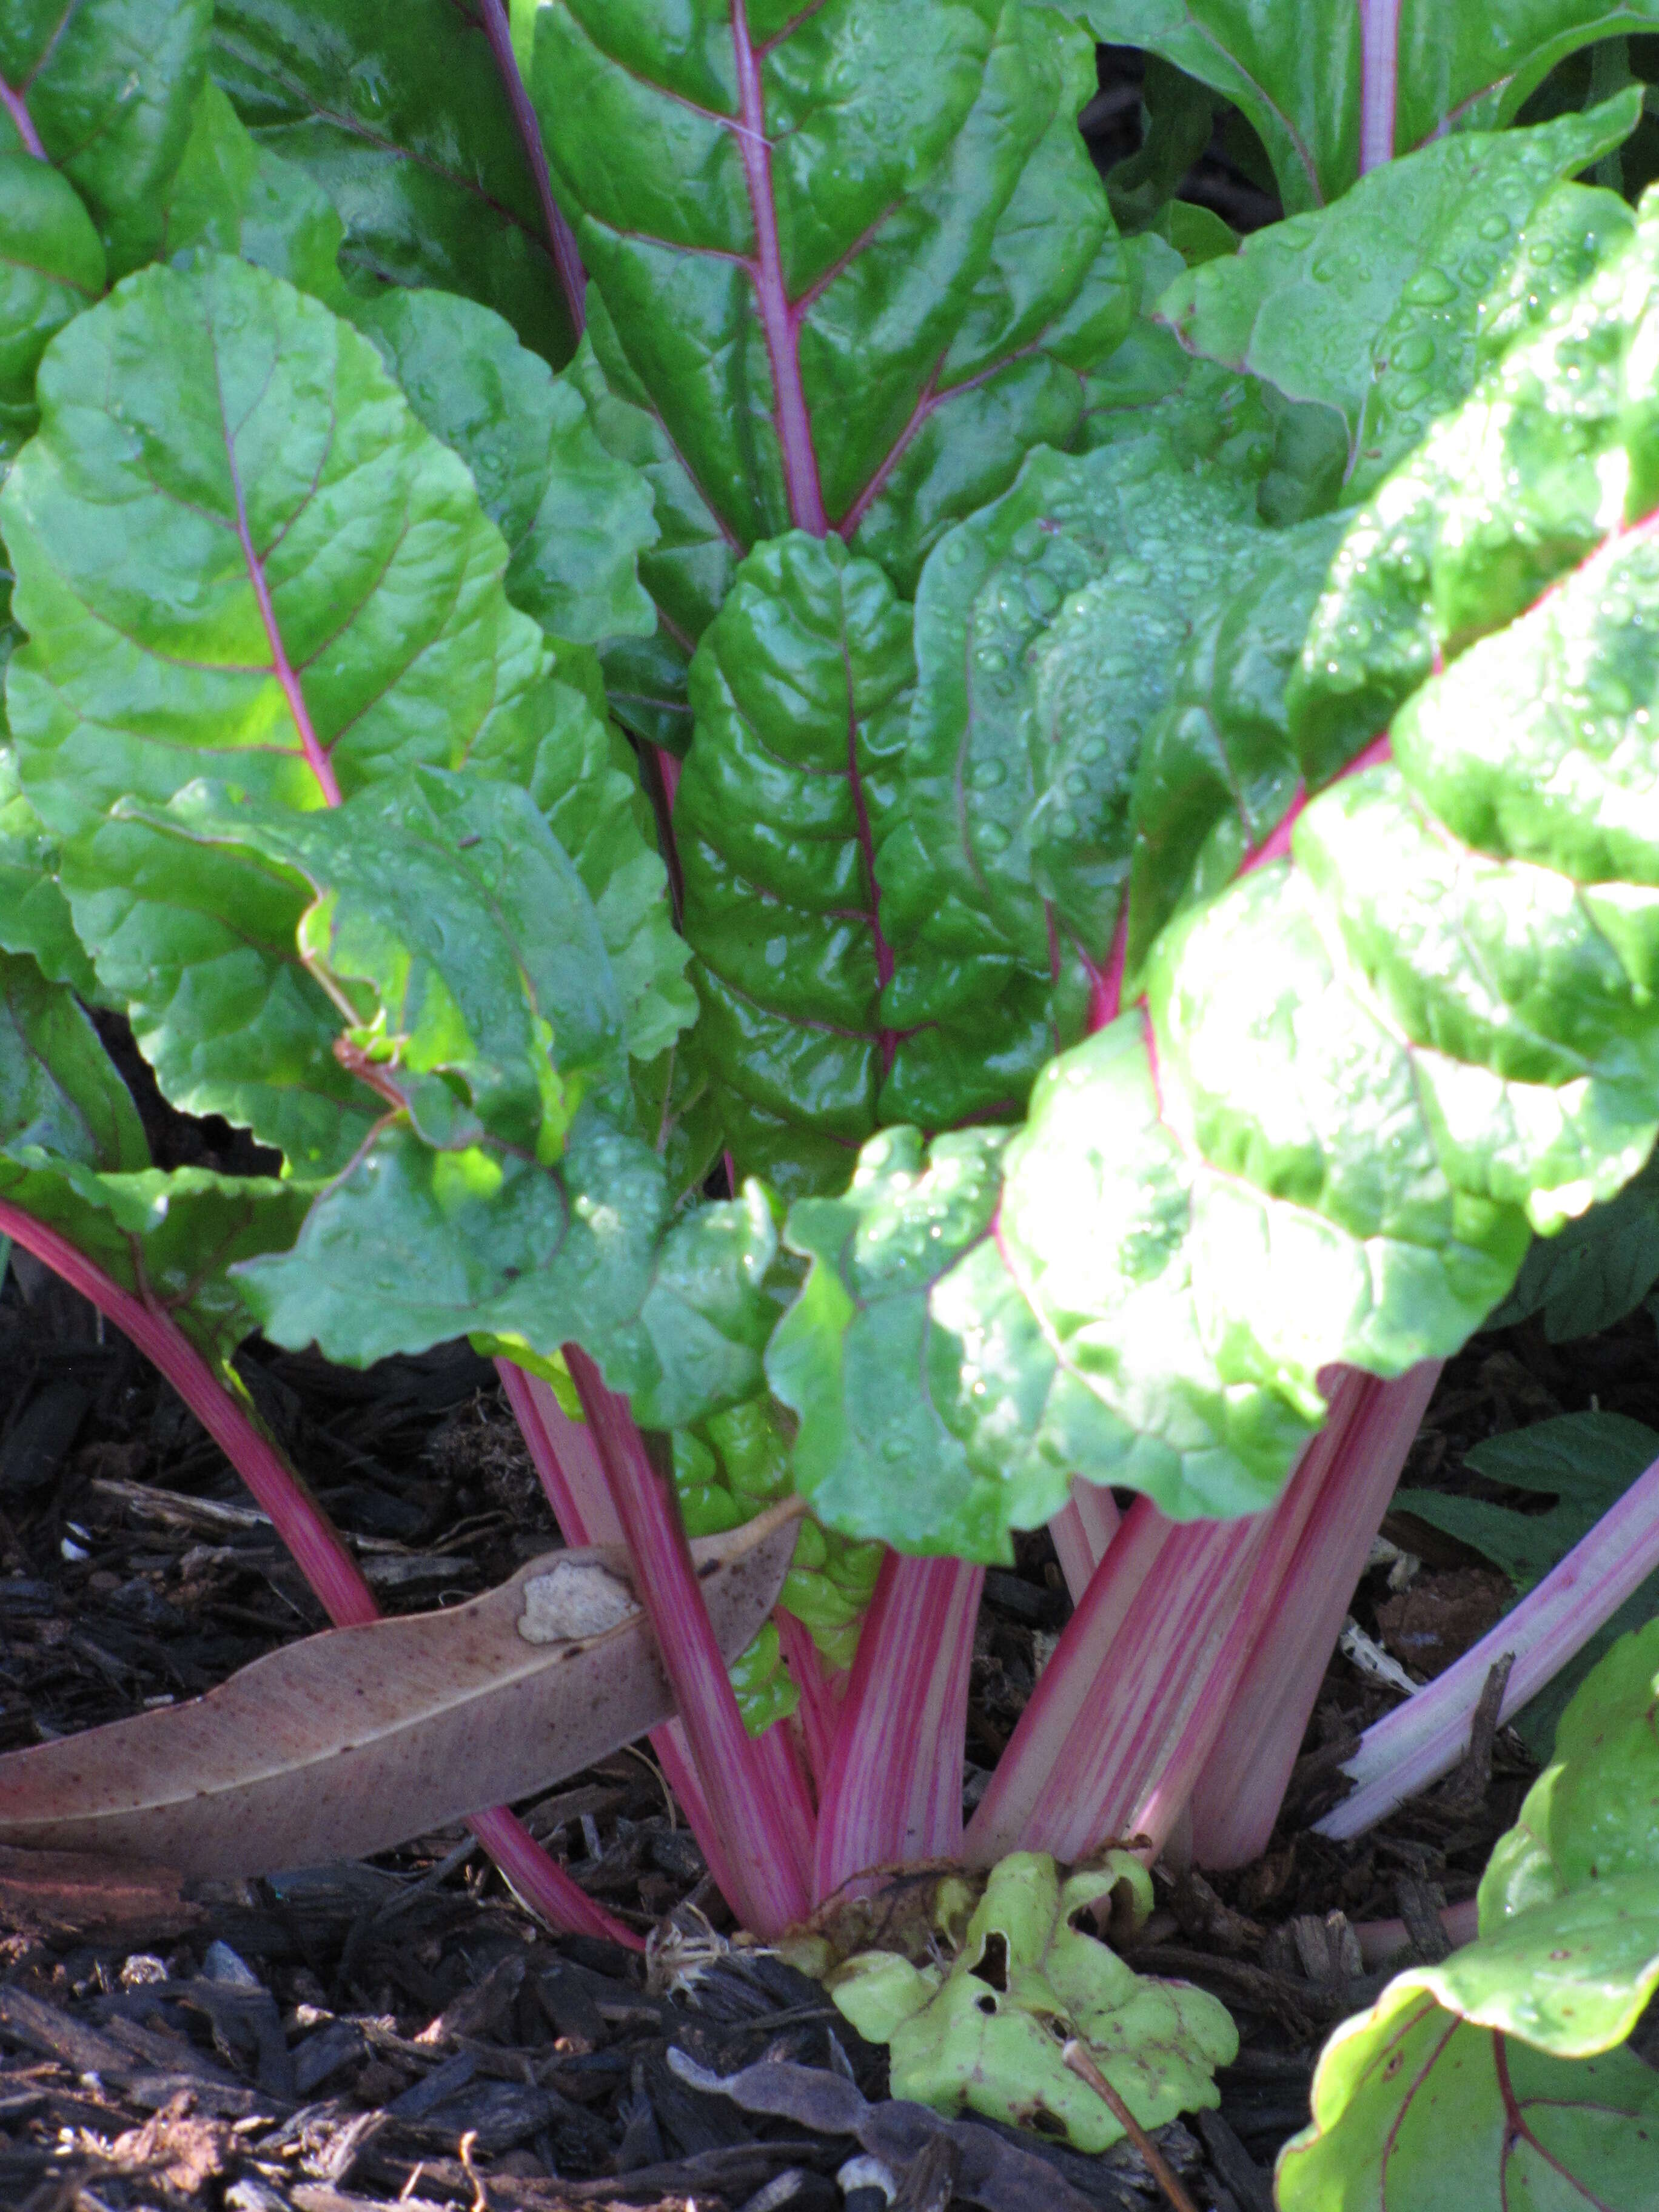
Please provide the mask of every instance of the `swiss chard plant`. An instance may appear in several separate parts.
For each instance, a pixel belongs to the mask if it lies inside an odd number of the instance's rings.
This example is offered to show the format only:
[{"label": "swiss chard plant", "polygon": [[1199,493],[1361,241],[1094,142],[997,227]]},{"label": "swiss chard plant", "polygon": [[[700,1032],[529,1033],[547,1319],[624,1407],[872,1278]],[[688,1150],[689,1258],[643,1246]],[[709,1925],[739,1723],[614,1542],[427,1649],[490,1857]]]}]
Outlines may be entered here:
[{"label": "swiss chard plant", "polygon": [[[1659,208],[1614,190],[1644,101],[1623,40],[1659,9],[1532,0],[1448,10],[1341,0],[86,0],[65,15],[26,0],[0,19],[0,518],[9,591],[0,792],[0,1231],[58,1269],[158,1362],[264,1502],[337,1622],[369,1619],[368,1587],[249,1404],[232,1358],[248,1331],[358,1364],[466,1334],[494,1357],[568,1540],[622,1544],[678,1710],[653,1740],[729,1902],[763,1936],[895,1861],[1005,1859],[1039,1980],[1078,1952],[1019,1886],[1117,1846],[1237,1866],[1264,1848],[1345,1612],[1441,1364],[1507,1301],[1546,1305],[1534,1239],[1600,1251],[1604,1207],[1633,1212],[1658,1130]],[[1659,1567],[1659,1468],[1628,1466],[1498,1631],[1513,1711],[1545,1686]],[[1048,1523],[1076,1609],[965,1831],[963,1729],[981,1576]],[[1461,1757],[1491,1663],[1480,1650],[1368,1738],[1330,1832],[1350,1834]],[[689,1548],[794,1495],[808,1508],[773,1619],[729,1671]],[[281,1160],[268,1177],[159,1171],[91,1017],[122,1019],[175,1107],[225,1116]],[[1243,240],[1171,193],[1218,99],[1287,212]],[[1103,182],[1079,131],[1099,36],[1149,53],[1146,158]],[[1140,2118],[1197,2099],[1225,2038],[1206,2017],[1173,2075],[1109,2033],[1085,1963],[1076,1992]],[[609,1924],[499,1807],[478,1825],[518,1887],[555,1925]],[[1287,2204],[1377,2203],[1333,2087]],[[1091,2146],[1114,2133],[1071,2084],[1059,2120]],[[1045,2075],[1037,2005],[1007,2029]],[[955,1983],[903,1996],[935,2024]]]}]

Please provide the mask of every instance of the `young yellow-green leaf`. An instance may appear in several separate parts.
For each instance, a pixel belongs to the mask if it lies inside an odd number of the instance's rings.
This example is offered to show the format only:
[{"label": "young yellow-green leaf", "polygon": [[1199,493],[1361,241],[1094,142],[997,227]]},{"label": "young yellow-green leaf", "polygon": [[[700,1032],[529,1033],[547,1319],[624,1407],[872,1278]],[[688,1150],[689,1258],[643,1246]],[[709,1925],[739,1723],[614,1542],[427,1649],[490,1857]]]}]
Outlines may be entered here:
[{"label": "young yellow-green leaf", "polygon": [[157,250],[162,230],[165,189],[184,151],[194,103],[204,80],[213,0],[9,0],[0,21],[0,153],[19,149],[59,167],[89,209],[106,249],[111,277],[125,276]]},{"label": "young yellow-green leaf", "polygon": [[12,659],[7,696],[25,795],[63,849],[64,884],[104,987],[127,1000],[142,1046],[177,1103],[246,1122],[309,1174],[349,1159],[370,1125],[361,1091],[332,1060],[332,1010],[295,962],[295,890],[246,856],[180,872],[174,848],[139,818],[115,818],[121,799],[155,808],[202,775],[228,779],[269,804],[307,810],[416,763],[474,767],[529,781],[538,748],[586,704],[553,681],[543,635],[503,594],[506,550],[461,462],[421,427],[365,338],[281,279],[240,262],[210,256],[189,270],[146,270],[59,335],[40,375],[43,428],[11,471],[0,514],[19,578],[14,611],[29,641]]},{"label": "young yellow-green leaf", "polygon": [[672,744],[684,661],[719,605],[736,560],[793,526],[821,534],[827,523],[909,592],[929,548],[951,523],[1004,489],[1030,446],[1070,441],[1082,416],[1082,374],[1121,337],[1129,305],[1109,207],[1074,124],[1094,85],[1089,42],[1030,0],[894,0],[878,12],[846,0],[788,13],[763,0],[693,0],[678,18],[593,0],[561,0],[539,10],[532,81],[558,187],[571,207],[596,298],[591,379],[609,387],[613,404],[595,413],[600,434],[656,481],[664,541],[642,570],[670,624],[655,653],[612,665],[638,725]]},{"label": "young yellow-green leaf", "polygon": [[1342,415],[1349,435],[1346,496],[1364,497],[1420,441],[1426,424],[1462,401],[1474,383],[1480,301],[1513,253],[1531,218],[1556,186],[1624,139],[1640,118],[1640,91],[1634,88],[1601,107],[1525,130],[1447,137],[1366,176],[1330,209],[1304,214],[1253,234],[1236,256],[1207,263],[1170,286],[1158,309],[1194,352],[1264,378],[1294,401],[1321,403]]},{"label": "young yellow-green leaf", "polygon": [[536,185],[483,27],[487,0],[219,0],[213,10],[212,70],[259,143],[307,171],[337,209],[345,226],[344,268],[368,290],[390,282],[463,293],[501,313],[525,343],[557,367],[568,359],[574,342]]},{"label": "young yellow-green leaf", "polygon": [[35,374],[46,345],[58,331],[99,297],[105,286],[106,258],[102,243],[79,195],[61,172],[21,151],[0,151],[0,461],[31,434],[38,418],[34,401]]},{"label": "young yellow-green leaf", "polygon": [[1220,2101],[1213,2069],[1236,2058],[1239,2039],[1226,2010],[1216,1998],[1184,1983],[1138,1975],[1104,1944],[1076,1925],[1088,1908],[1128,1883],[1142,1915],[1151,1905],[1150,1880],[1127,1852],[1111,1851],[1100,1865],[1060,1881],[1053,1858],[1036,1853],[1014,1853],[994,1867],[952,1961],[919,1968],[893,1953],[860,1953],[829,1977],[830,1994],[861,2035],[890,2045],[891,2094],[952,2114],[965,2108],[1009,2124],[1063,2134],[1077,2150],[1098,2154],[1121,2140],[1126,2130],[1105,2101],[1070,2071],[1060,2055],[1066,2040],[1079,2039],[1136,2120],[1149,2129]]}]

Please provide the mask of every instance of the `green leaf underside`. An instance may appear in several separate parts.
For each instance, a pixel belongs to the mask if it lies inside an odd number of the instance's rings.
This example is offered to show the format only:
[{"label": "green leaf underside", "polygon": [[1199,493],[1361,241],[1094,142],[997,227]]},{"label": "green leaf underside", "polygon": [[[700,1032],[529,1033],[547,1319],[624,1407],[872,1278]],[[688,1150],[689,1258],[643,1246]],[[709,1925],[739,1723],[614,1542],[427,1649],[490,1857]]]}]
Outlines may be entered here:
[{"label": "green leaf underside", "polygon": [[[213,0],[82,0],[66,9],[60,0],[9,0],[0,23],[0,78],[15,92],[49,160],[60,169],[89,210],[106,252],[111,277],[120,277],[149,257],[160,246],[164,192],[185,146],[193,105],[204,79]],[[14,118],[0,103],[0,154],[27,148]]]},{"label": "green leaf underside", "polygon": [[1554,1761],[1529,1791],[1516,1826],[1498,1840],[1480,1891],[1480,1937],[1440,1964],[1398,1976],[1370,2013],[1346,2023],[1327,2046],[1314,2081],[1312,2125],[1281,2154],[1277,2187],[1285,2212],[1364,2202],[1401,2212],[1446,2190],[1449,2200],[1483,2208],[1529,2201],[1602,2205],[1638,2212],[1650,2198],[1659,2129],[1659,2075],[1620,2048],[1659,1983],[1659,1755],[1652,1725],[1659,1681],[1659,1621],[1620,1640],[1576,1695],[1559,1724]]},{"label": "green leaf underside", "polygon": [[[365,1094],[331,1059],[336,1014],[295,960],[295,890],[250,855],[183,866],[177,842],[151,820],[116,812],[122,799],[153,811],[199,775],[221,776],[277,807],[312,808],[322,802],[321,755],[344,794],[420,762],[532,781],[540,751],[566,767],[592,716],[581,696],[550,679],[551,655],[536,624],[508,605],[501,584],[507,551],[461,463],[419,426],[366,339],[268,272],[214,257],[188,272],[149,269],[64,333],[40,372],[43,429],[14,470],[3,497],[3,527],[18,571],[17,613],[30,638],[11,663],[8,702],[25,795],[63,849],[63,883],[103,986],[127,1000],[142,1046],[176,1103],[244,1121],[308,1175],[343,1164],[368,1132]],[[569,786],[549,768],[550,798]]]},{"label": "green leaf underside", "polygon": [[558,367],[568,359],[574,343],[532,175],[513,125],[510,107],[483,28],[482,0],[218,0],[214,10],[212,70],[261,144],[307,171],[337,207],[346,228],[343,264],[360,288],[429,285],[477,299],[506,318],[525,343]]},{"label": "green leaf underside", "polygon": [[127,1090],[69,989],[45,981],[32,960],[0,954],[0,1198],[64,1238],[118,1286],[165,1312],[210,1361],[222,1366],[254,1322],[230,1271],[239,1261],[289,1244],[299,1230],[313,1193],[298,1184],[226,1177],[193,1168],[166,1172],[151,1168],[141,1125]]},{"label": "green leaf underside", "polygon": [[[611,394],[596,413],[601,436],[653,476],[664,539],[641,571],[665,618],[656,651],[612,659],[613,680],[638,726],[682,750],[684,665],[746,550],[822,515],[908,592],[928,549],[950,525],[1002,490],[1031,445],[1069,441],[1083,415],[1083,374],[1121,338],[1130,308],[1109,209],[1074,125],[1094,82],[1089,44],[1030,0],[899,0],[875,14],[846,0],[789,15],[758,0],[696,0],[673,29],[653,10],[564,0],[539,11],[532,87],[596,295],[589,379]],[[640,165],[630,150],[647,142],[666,150],[662,164]],[[739,58],[753,56],[755,82],[746,101]]]},{"label": "green leaf underside", "polygon": [[[830,1524],[917,1548],[990,1557],[1060,1504],[1070,1472],[1136,1485],[1175,1515],[1239,1513],[1270,1499],[1321,1407],[1317,1375],[1338,1360],[1385,1375],[1457,1348],[1510,1286],[1533,1229],[1551,1231],[1627,1182],[1651,1151],[1659,1119],[1653,987],[1659,951],[1659,848],[1643,807],[1658,666],[1659,537],[1644,523],[1597,545],[1620,514],[1649,507],[1659,451],[1641,398],[1619,410],[1622,360],[1643,347],[1658,228],[1648,216],[1626,253],[1509,357],[1350,526],[1284,708],[1291,760],[1316,787],[1372,735],[1352,703],[1401,684],[1399,632],[1450,660],[1395,717],[1392,758],[1338,778],[1297,820],[1291,849],[1163,929],[1144,963],[1145,1003],[1045,1069],[1020,1132],[875,1137],[846,1196],[797,1201],[787,1238],[813,1266],[768,1358],[774,1391],[801,1417],[798,1479]],[[1444,510],[1480,495],[1487,528],[1458,534]],[[1394,619],[1358,624],[1362,592]],[[1452,478],[1487,441],[1470,487]]]},{"label": "green leaf underside", "polygon": [[[1475,1548],[1510,1577],[1520,1598],[1553,1570],[1659,1455],[1659,1434],[1622,1415],[1598,1411],[1559,1417],[1483,1442],[1466,1455],[1471,1470],[1493,1482],[1554,1498],[1547,1511],[1524,1510],[1486,1499],[1403,1488],[1395,1493],[1395,1508],[1444,1530]],[[1633,1593],[1571,1662],[1516,1717],[1513,1723],[1534,1754],[1547,1759],[1562,1714],[1582,1681],[1622,1637],[1659,1614],[1659,1574]],[[1541,1243],[1534,1253],[1552,1249]]]},{"label": "green leaf underside", "polygon": [[[1177,65],[1239,106],[1264,142],[1289,215],[1338,200],[1360,175],[1361,14],[1341,0],[1320,0],[1292,9],[1272,0],[1054,0],[1060,12],[1085,24],[1101,40],[1139,45]],[[1555,64],[1595,39],[1659,25],[1659,8],[1649,0],[1494,0],[1481,7],[1449,9],[1435,0],[1402,0],[1398,11],[1393,154],[1398,158],[1449,131],[1495,131],[1510,122]]]},{"label": "green leaf underside", "polygon": [[[1369,174],[1332,207],[1275,225],[1246,240],[1238,254],[1193,270],[1164,295],[1159,308],[1192,350],[1265,379],[1294,401],[1322,403],[1342,416],[1349,434],[1347,496],[1366,496],[1420,441],[1426,423],[1463,399],[1474,380],[1479,304],[1510,260],[1519,234],[1527,253],[1528,224],[1558,186],[1626,137],[1641,114],[1638,88],[1587,114],[1568,114],[1532,129],[1449,137]],[[1570,204],[1595,212],[1595,198],[1581,193]]]}]

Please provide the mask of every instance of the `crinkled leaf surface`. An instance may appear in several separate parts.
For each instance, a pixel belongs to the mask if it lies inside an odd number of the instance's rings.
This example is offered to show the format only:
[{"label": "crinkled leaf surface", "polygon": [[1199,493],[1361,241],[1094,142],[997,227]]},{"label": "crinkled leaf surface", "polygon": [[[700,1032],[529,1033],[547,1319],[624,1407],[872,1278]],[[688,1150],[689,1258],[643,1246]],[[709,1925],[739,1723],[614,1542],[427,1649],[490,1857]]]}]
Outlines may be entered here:
[{"label": "crinkled leaf surface", "polygon": [[[1562,1559],[1659,1455],[1659,1436],[1639,1422],[1603,1410],[1552,1419],[1483,1442],[1467,1455],[1467,1465],[1492,1481],[1554,1498],[1548,1510],[1520,1510],[1480,1498],[1405,1488],[1395,1492],[1395,1506],[1469,1543],[1508,1576],[1522,1596]],[[1547,1758],[1563,1712],[1587,1675],[1623,1637],[1659,1614],[1659,1574],[1642,1583],[1578,1652],[1515,1717],[1512,1723],[1537,1757]]]},{"label": "crinkled leaf surface", "polygon": [[151,1167],[137,1109],[88,1019],[68,988],[46,981],[31,960],[0,954],[0,1204],[16,1208],[67,1243],[118,1287],[167,1316],[216,1365],[223,1366],[254,1322],[229,1271],[239,1261],[289,1244],[298,1231],[312,1193],[301,1186],[264,1179],[234,1179],[191,1168],[166,1173]]},{"label": "crinkled leaf surface", "polygon": [[1143,1870],[1127,1853],[1111,1852],[1102,1866],[1061,1881],[1046,1854],[1015,1853],[994,1868],[951,1966],[917,1966],[890,1953],[862,1953],[836,1970],[827,1986],[859,2033],[890,2045],[892,2094],[950,2113],[966,2108],[1011,2124],[1063,2134],[1077,2149],[1097,2154],[1121,2140],[1125,2130],[1108,2106],[1064,2065],[1061,2044],[1076,2036],[1138,2121],[1147,2129],[1219,2101],[1212,2070],[1237,2056],[1237,2033],[1219,2001],[1183,1983],[1137,1975],[1105,1945],[1073,1924],[1073,1917],[1127,1881],[1148,1907],[1151,1890]]},{"label": "crinkled leaf surface", "polygon": [[927,568],[916,606],[917,694],[904,767],[913,834],[954,902],[984,916],[1008,949],[1039,969],[1055,966],[1061,1003],[1066,970],[1086,978],[1106,969],[1130,866],[1129,800],[1142,735],[1168,696],[1172,666],[1200,610],[1224,592],[1260,540],[1254,476],[1207,459],[1191,464],[1162,424],[1081,457],[1035,454],[1009,494],[956,531]]},{"label": "crinkled leaf surface", "polygon": [[482,25],[487,0],[221,0],[214,9],[212,70],[260,143],[307,170],[336,205],[345,225],[344,265],[367,290],[384,283],[435,286],[478,300],[505,317],[525,343],[557,366],[568,359],[574,342],[534,184]]},{"label": "crinkled leaf surface", "polygon": [[704,1048],[717,1074],[729,1147],[740,1170],[759,1171],[785,1194],[841,1186],[860,1142],[881,1121],[915,1117],[934,1126],[1018,1107],[1032,1070],[1054,1045],[1048,969],[1024,969],[962,899],[950,900],[911,832],[905,757],[915,672],[910,612],[877,564],[851,556],[840,543],[794,532],[750,555],[692,666],[696,732],[676,800],[675,827],[685,887],[684,931],[697,952]]},{"label": "crinkled leaf surface", "polygon": [[[1497,130],[1511,120],[1555,63],[1593,40],[1655,25],[1659,16],[1652,0],[1498,0],[1478,7],[1446,8],[1437,0],[1403,0],[1374,11],[1379,68],[1362,59],[1362,9],[1346,0],[1054,0],[1061,12],[1085,23],[1102,40],[1138,45],[1160,54],[1237,104],[1259,133],[1269,154],[1286,210],[1291,215],[1334,201],[1352,186],[1361,170],[1362,105],[1369,99],[1377,110],[1370,166],[1384,163],[1449,131]],[[1382,118],[1392,109],[1391,137]]]},{"label": "crinkled leaf surface", "polygon": [[1528,129],[1447,137],[1366,176],[1332,207],[1269,227],[1245,241],[1238,254],[1194,269],[1165,292],[1159,308],[1194,351],[1265,378],[1292,400],[1327,404],[1342,416],[1349,433],[1347,497],[1365,496],[1419,441],[1427,423],[1464,399],[1474,380],[1478,307],[1522,236],[1524,257],[1537,242],[1525,229],[1553,189],[1626,137],[1640,116],[1640,92],[1636,88],[1600,108]]},{"label": "crinkled leaf surface", "polygon": [[24,441],[35,427],[34,383],[40,356],[56,332],[101,295],[106,276],[104,246],[80,196],[59,170],[21,151],[0,151],[0,459]]},{"label": "crinkled leaf surface", "polygon": [[[1641,386],[1618,412],[1623,364],[1638,345],[1656,243],[1650,216],[1625,258],[1522,344],[1434,440],[1351,526],[1296,680],[1319,696],[1318,625],[1373,557],[1378,531],[1428,511],[1462,581],[1468,634],[1492,629],[1407,701],[1386,748],[1353,758],[1230,890],[1166,925],[1144,963],[1145,1002],[1049,1066],[1016,1136],[876,1137],[844,1198],[798,1200],[787,1234],[813,1268],[769,1357],[774,1390],[802,1417],[797,1477],[823,1518],[913,1548],[995,1557],[1002,1531],[1054,1510],[1068,1470],[1143,1486],[1174,1514],[1236,1513],[1273,1495],[1306,1425],[1321,1418],[1320,1371],[1339,1359],[1384,1376],[1459,1346],[1510,1285],[1532,1228],[1548,1231],[1615,1190],[1646,1161],[1656,1136],[1659,854],[1644,806],[1659,665],[1659,535],[1647,520],[1596,544],[1651,475],[1653,433]],[[1542,501],[1533,473],[1486,454],[1486,526],[1454,547],[1437,502],[1468,512],[1447,460],[1477,450],[1497,411],[1501,434],[1564,456]],[[1550,548],[1554,570],[1579,564],[1517,619],[1517,580],[1539,513],[1569,518]],[[1312,788],[1343,758],[1293,690],[1287,703],[1294,754]],[[1364,680],[1400,678],[1392,641],[1379,630],[1352,648]]]},{"label": "crinkled leaf surface", "polygon": [[184,152],[194,100],[204,80],[213,0],[82,0],[66,8],[60,0],[9,0],[0,26],[0,76],[7,93],[0,103],[0,151],[41,152],[64,173],[90,210],[106,246],[111,276],[125,276],[157,250],[161,233],[164,189]]},{"label": "crinkled leaf surface", "polygon": [[25,793],[63,849],[64,883],[104,986],[127,1000],[141,1044],[176,1103],[246,1122],[309,1173],[349,1159],[369,1126],[360,1089],[332,1061],[333,1011],[295,962],[295,891],[247,855],[183,869],[173,841],[145,820],[113,817],[124,798],[155,808],[201,775],[223,775],[267,802],[306,810],[418,762],[529,777],[538,749],[587,707],[549,678],[550,656],[537,625],[509,606],[501,585],[506,550],[460,461],[420,426],[364,337],[269,272],[217,256],[187,271],[149,269],[61,335],[40,373],[43,429],[11,471],[3,523],[19,577],[15,611],[30,640],[11,661],[7,698]]},{"label": "crinkled leaf surface", "polygon": [[1659,210],[1648,202],[1633,235],[1578,291],[1547,306],[1541,323],[1485,374],[1465,406],[1436,425],[1349,529],[1290,688],[1290,714],[1299,750],[1319,781],[1385,727],[1396,709],[1437,665],[1517,616],[1622,521],[1647,514],[1659,495],[1659,451],[1653,426],[1659,407],[1645,364],[1659,252]]},{"label": "crinkled leaf surface", "polygon": [[388,289],[355,307],[353,318],[376,345],[422,422],[467,462],[485,510],[507,539],[510,558],[505,581],[508,598],[556,636],[591,645],[612,637],[650,635],[656,614],[638,579],[638,556],[659,539],[649,487],[636,470],[606,452],[590,425],[581,395],[567,377],[555,378],[545,362],[520,344],[501,316],[456,294]]},{"label": "crinkled leaf surface", "polygon": [[909,591],[928,548],[950,524],[1005,488],[1029,447],[1072,438],[1082,414],[1082,372],[1113,349],[1129,313],[1115,230],[1074,121],[1095,81],[1087,41],[1029,0],[899,0],[877,11],[845,0],[793,12],[766,0],[696,0],[678,15],[589,0],[562,0],[538,13],[533,81],[556,172],[598,295],[592,369],[612,395],[597,417],[602,437],[654,477],[664,537],[643,573],[665,617],[665,651],[622,677],[659,733],[675,743],[673,639],[689,652],[720,604],[734,557],[788,528],[832,526]]},{"label": "crinkled leaf surface", "polygon": [[1560,1723],[1554,1761],[1529,1791],[1516,1826],[1498,1841],[1480,1891],[1480,1937],[1440,1964],[1396,1977],[1370,2013],[1347,2023],[1328,2044],[1314,2079],[1314,2125],[1282,2154],[1278,2185],[1285,2212],[1373,2203],[1393,2209],[1443,2201],[1497,2211],[1550,2185],[1559,2193],[1535,2200],[1641,2208],[1650,2196],[1659,2129],[1659,2078],[1620,2049],[1659,1981],[1659,1621],[1621,1640],[1578,1692]]}]

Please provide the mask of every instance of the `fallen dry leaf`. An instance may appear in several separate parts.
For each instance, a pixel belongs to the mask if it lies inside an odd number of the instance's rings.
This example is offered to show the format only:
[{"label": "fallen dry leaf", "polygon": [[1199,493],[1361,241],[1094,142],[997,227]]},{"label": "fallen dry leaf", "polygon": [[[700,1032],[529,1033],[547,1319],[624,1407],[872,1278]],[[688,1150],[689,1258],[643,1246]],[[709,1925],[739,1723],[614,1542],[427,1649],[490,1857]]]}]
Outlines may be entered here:
[{"label": "fallen dry leaf", "polygon": [[[543,1557],[490,1593],[453,1609],[329,1631],[266,1656],[204,1697],[0,1758],[0,1846],[100,1853],[199,1875],[250,1875],[372,1854],[477,1810],[524,1796],[592,1763],[672,1716],[675,1705],[647,1620],[633,1598],[625,1553],[598,1548]],[[794,1547],[799,1504],[790,1500],[738,1529],[691,1547],[721,1653],[733,1657],[752,1639],[778,1596]]]}]

